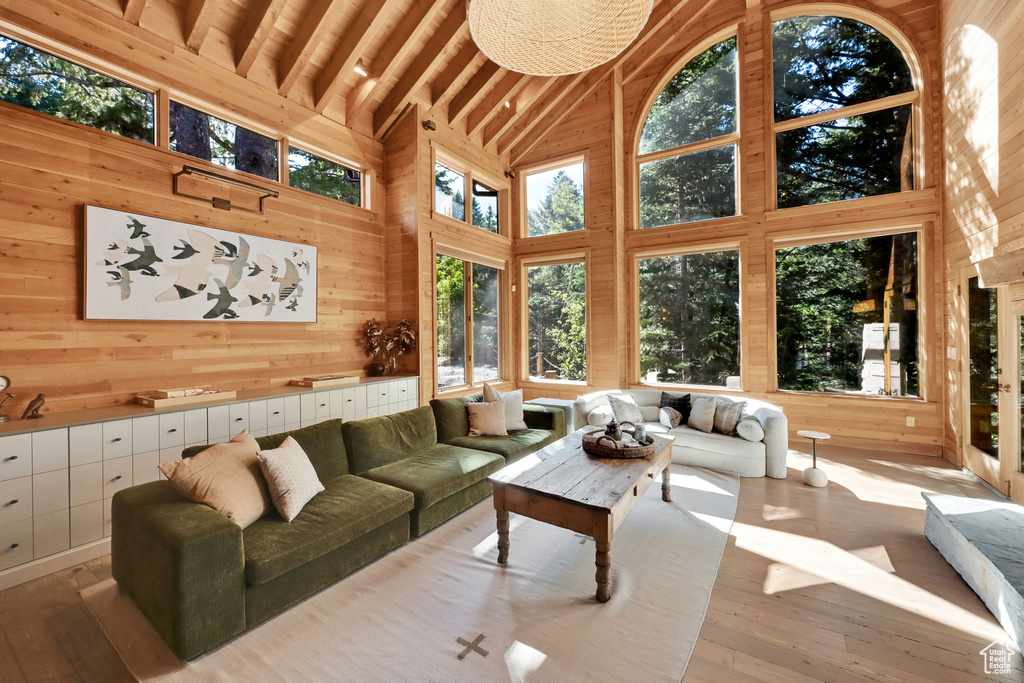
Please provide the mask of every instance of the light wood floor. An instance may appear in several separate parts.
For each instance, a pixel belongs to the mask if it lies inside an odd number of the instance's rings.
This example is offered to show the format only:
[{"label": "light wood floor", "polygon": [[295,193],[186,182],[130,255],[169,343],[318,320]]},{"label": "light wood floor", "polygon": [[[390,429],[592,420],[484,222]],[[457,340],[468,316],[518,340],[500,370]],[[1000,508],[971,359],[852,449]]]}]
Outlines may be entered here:
[{"label": "light wood floor", "polygon": [[[826,446],[819,449],[819,463],[832,479],[827,490],[804,487],[799,474],[810,462],[803,454],[791,453],[788,480],[743,479],[734,533],[728,543],[702,630],[684,681],[726,683],[749,681],[826,681],[955,682],[1009,680],[1024,681],[1021,657],[1016,655],[1014,677],[985,676],[979,651],[1003,633],[981,602],[924,538],[922,489],[991,497],[985,486],[941,460],[916,456],[887,456]],[[119,658],[88,614],[76,591],[110,576],[109,556],[0,592],[0,681],[45,680],[121,681],[131,679]]]}]

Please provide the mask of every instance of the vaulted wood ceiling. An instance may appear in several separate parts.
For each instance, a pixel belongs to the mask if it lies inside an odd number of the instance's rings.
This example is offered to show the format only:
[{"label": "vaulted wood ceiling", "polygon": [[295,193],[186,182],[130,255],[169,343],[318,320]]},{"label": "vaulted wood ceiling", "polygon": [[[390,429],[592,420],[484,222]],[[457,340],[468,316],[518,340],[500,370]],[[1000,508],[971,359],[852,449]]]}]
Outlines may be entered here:
[{"label": "vaulted wood ceiling", "polygon": [[[466,19],[466,0],[90,0],[122,13],[123,19],[170,40],[180,40],[182,46],[269,89],[370,136],[381,139],[408,104],[419,102],[434,116],[499,155],[508,154],[512,165],[620,66],[624,82],[636,75],[668,42],[704,13],[717,0],[659,0],[642,35],[618,59],[582,74],[552,78],[527,76],[506,70],[487,59],[473,44]],[[355,70],[361,64],[365,77]]]}]

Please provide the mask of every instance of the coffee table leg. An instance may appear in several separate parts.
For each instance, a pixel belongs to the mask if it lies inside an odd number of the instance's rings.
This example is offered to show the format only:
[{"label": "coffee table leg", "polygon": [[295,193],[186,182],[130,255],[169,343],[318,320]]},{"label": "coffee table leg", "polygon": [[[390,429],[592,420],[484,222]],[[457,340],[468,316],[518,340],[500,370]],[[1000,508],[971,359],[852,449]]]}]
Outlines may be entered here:
[{"label": "coffee table leg", "polygon": [[509,550],[509,513],[505,510],[496,510],[497,520],[498,544],[498,564],[506,564]]},{"label": "coffee table leg", "polygon": [[607,602],[610,598],[610,585],[609,581],[610,573],[610,555],[611,543],[606,543],[596,542],[596,576],[597,588],[596,599],[602,603]]},{"label": "coffee table leg", "polygon": [[667,464],[662,472],[662,497],[664,502],[671,502],[671,488],[670,484],[671,474],[671,463]]}]

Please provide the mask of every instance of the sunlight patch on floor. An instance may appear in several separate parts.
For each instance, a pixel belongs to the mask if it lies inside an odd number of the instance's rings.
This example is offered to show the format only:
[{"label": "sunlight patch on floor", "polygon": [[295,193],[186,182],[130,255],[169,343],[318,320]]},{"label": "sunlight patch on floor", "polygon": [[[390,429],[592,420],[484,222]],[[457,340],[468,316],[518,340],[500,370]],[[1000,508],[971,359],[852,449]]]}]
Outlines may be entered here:
[{"label": "sunlight patch on floor", "polygon": [[[847,490],[862,501],[922,510],[926,507],[924,501],[919,494],[921,490],[919,485],[902,482],[892,478],[866,471],[858,467],[836,462],[819,455],[817,459],[818,465],[829,477],[828,487],[837,487]],[[789,465],[801,470],[811,465],[811,457],[801,453],[790,451]]]},{"label": "sunlight patch on floor", "polygon": [[780,521],[798,519],[804,517],[803,513],[791,507],[765,504],[762,507],[762,519],[769,522],[776,521]]},{"label": "sunlight patch on floor", "polygon": [[[801,568],[784,563],[775,562],[768,567],[763,587],[763,593],[770,595],[830,583],[831,581]],[[850,554],[865,561],[881,570],[891,574],[895,571],[885,547],[880,545],[852,550]]]},{"label": "sunlight patch on floor", "polygon": [[986,640],[1004,637],[1003,630],[996,625],[909,582],[865,559],[823,540],[736,522],[733,527],[733,534],[736,538],[736,547],[819,578],[819,584],[834,584],[908,612]]},{"label": "sunlight patch on floor", "polygon": [[516,640],[505,653],[504,658],[508,671],[510,680],[514,683],[522,683],[526,681],[529,675],[536,671],[547,658],[547,655],[540,651]]},{"label": "sunlight patch on floor", "polygon": [[[473,556],[481,560],[490,553],[496,553],[498,537],[497,530],[495,530],[472,549]],[[510,515],[510,520],[509,525],[510,533],[526,521],[527,518],[520,515]]]}]

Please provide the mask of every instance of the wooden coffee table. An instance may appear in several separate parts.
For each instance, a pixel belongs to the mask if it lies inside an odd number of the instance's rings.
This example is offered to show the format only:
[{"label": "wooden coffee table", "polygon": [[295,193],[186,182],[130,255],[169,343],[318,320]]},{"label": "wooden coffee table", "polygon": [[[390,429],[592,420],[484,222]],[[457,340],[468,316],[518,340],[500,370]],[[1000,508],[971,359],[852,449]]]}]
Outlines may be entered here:
[{"label": "wooden coffee table", "polygon": [[516,463],[511,464],[487,478],[492,482],[497,520],[499,563],[506,564],[509,552],[509,513],[513,512],[592,537],[596,544],[596,563],[597,601],[606,603],[611,595],[609,581],[611,544],[613,535],[659,472],[663,472],[662,497],[664,501],[671,501],[670,482],[671,453],[674,436],[653,433],[656,445],[655,455],[638,459],[613,459],[593,456],[582,450],[582,431],[576,431]]}]

